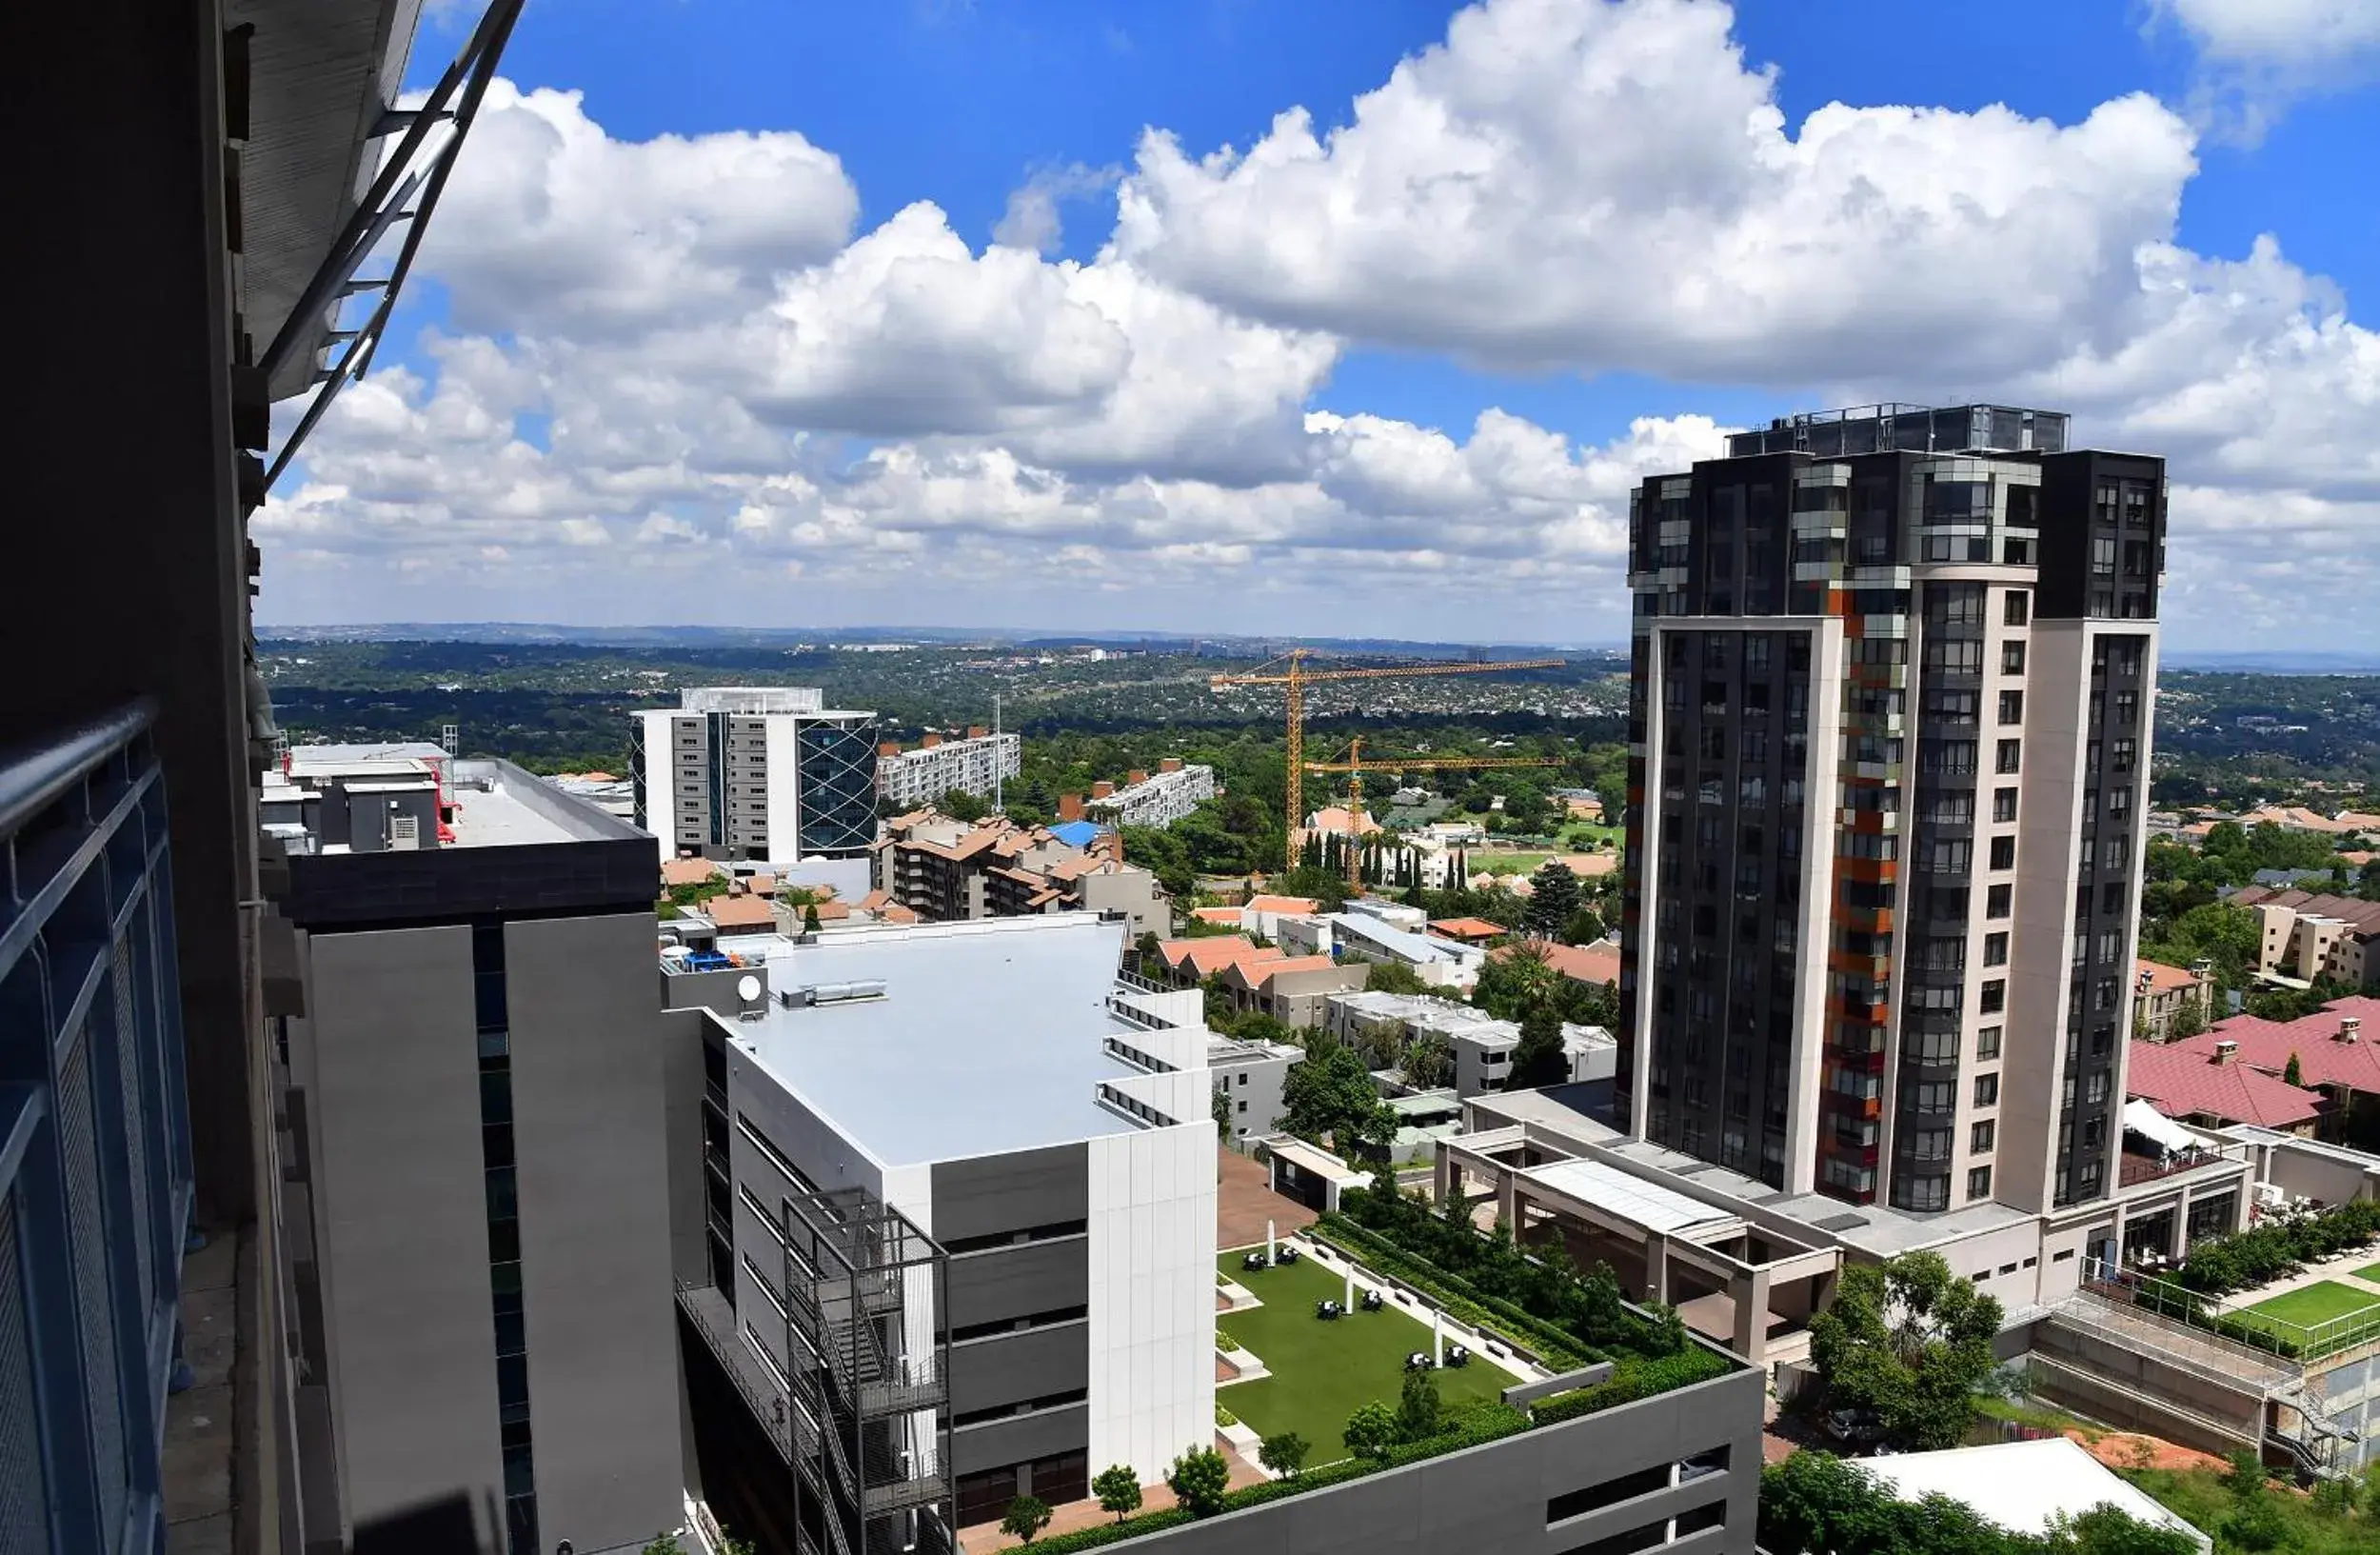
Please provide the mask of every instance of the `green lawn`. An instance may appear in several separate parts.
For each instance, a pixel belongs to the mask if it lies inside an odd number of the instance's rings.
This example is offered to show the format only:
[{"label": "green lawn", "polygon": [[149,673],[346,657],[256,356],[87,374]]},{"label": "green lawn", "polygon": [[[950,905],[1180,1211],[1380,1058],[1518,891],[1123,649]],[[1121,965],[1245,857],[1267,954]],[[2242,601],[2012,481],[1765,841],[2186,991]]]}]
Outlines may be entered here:
[{"label": "green lawn", "polygon": [[1498,852],[1474,851],[1466,858],[1466,868],[1471,875],[1531,875],[1555,854],[1542,851],[1503,853]]},{"label": "green lawn", "polygon": [[2282,1294],[2227,1315],[2246,1325],[2258,1327],[2294,1341],[2301,1337],[2297,1330],[2310,1329],[2353,1313],[2370,1311],[2375,1322],[2380,1322],[2380,1296],[2329,1279]]},{"label": "green lawn", "polygon": [[2380,1284],[2380,1263],[2376,1263],[2352,1271],[2357,1278]]},{"label": "green lawn", "polygon": [[[1313,1465],[1347,1456],[1340,1430],[1359,1405],[1376,1399],[1394,1407],[1401,1390],[1405,1355],[1433,1348],[1429,1328],[1391,1306],[1377,1313],[1355,1312],[1324,1323],[1313,1314],[1317,1301],[1343,1298],[1343,1277],[1310,1261],[1257,1272],[1240,1270],[1240,1252],[1220,1257],[1219,1267],[1256,1294],[1265,1306],[1218,1316],[1219,1327],[1264,1361],[1271,1376],[1218,1387],[1218,1402],[1261,1436],[1295,1430],[1311,1445]],[[1441,1399],[1449,1405],[1471,1399],[1496,1399],[1514,1378],[1481,1358],[1467,1366],[1437,1372]]]}]

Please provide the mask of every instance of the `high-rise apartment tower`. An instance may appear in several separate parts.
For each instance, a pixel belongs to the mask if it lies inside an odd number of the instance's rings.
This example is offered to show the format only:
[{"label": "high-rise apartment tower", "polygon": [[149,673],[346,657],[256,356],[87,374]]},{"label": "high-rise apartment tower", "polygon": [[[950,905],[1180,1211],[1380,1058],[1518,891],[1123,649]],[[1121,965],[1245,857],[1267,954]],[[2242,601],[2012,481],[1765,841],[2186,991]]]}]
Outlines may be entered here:
[{"label": "high-rise apartment tower", "polygon": [[2142,845],[2165,512],[2161,459],[2068,448],[2065,415],[1985,405],[1941,409],[1888,405],[1788,418],[1731,439],[1730,456],[1644,482],[1631,502],[1631,586],[1635,596],[1619,1096],[1632,1133],[1795,1190],[1925,1212],[1991,1200],[2039,1212],[2107,1194],[2120,1135],[2137,855]]}]

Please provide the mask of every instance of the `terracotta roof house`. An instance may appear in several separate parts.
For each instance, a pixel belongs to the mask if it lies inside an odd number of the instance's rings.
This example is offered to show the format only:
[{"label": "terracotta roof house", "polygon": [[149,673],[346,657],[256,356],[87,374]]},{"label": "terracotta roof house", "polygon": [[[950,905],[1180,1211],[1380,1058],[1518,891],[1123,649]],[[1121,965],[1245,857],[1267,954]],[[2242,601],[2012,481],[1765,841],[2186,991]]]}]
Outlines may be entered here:
[{"label": "terracotta roof house", "polygon": [[704,885],[720,878],[723,872],[720,866],[711,860],[699,858],[683,858],[664,861],[661,866],[662,882],[665,887]]},{"label": "terracotta roof house", "polygon": [[1191,915],[1195,921],[1236,928],[1241,927],[1243,908],[1237,907],[1194,907]]},{"label": "terracotta roof house", "polygon": [[1260,952],[1260,958],[1240,959],[1223,969],[1218,981],[1240,1010],[1265,1013],[1291,1027],[1319,1027],[1324,1021],[1328,995],[1362,987],[1368,976],[1368,966],[1359,962],[1340,963],[1328,955],[1287,957],[1277,951]]},{"label": "terracotta roof house", "polygon": [[1242,962],[1286,959],[1276,947],[1260,947],[1245,936],[1215,936],[1192,939],[1160,942],[1159,954],[1179,987],[1194,985]]},{"label": "terracotta roof house", "polygon": [[2250,1124],[2300,1135],[2311,1135],[2332,1107],[2320,1092],[2288,1083],[2241,1061],[2218,1042],[2211,1051],[2201,1051],[2192,1043],[2165,1045],[2136,1040],[2131,1042],[2126,1073],[2127,1095],[2149,1102],[2160,1112],[2178,1121],[2207,1126]]},{"label": "terracotta roof house", "polygon": [[778,928],[774,905],[766,899],[747,894],[711,898],[702,908],[724,935],[750,932],[775,933]]},{"label": "terracotta roof house", "polygon": [[1440,937],[1471,944],[1487,944],[1511,934],[1513,930],[1488,920],[1467,916],[1446,919],[1431,920],[1428,924],[1428,931]]},{"label": "terracotta roof house", "polygon": [[2317,1012],[2291,1022],[2276,1022],[2244,1014],[2224,1020],[2198,1036],[2169,1045],[2169,1049],[2211,1060],[2228,1052],[2238,1063],[2274,1076],[2284,1075],[2295,1058],[2301,1085],[2323,1094],[2334,1107],[2324,1132],[2380,1139],[2380,1120],[2368,1117],[2373,1099],[2380,1099],[2380,998],[2359,995],[2336,1000]]},{"label": "terracotta roof house", "polygon": [[[1538,951],[1555,970],[1574,981],[1606,987],[1616,987],[1620,973],[1620,953],[1616,941],[1608,938],[1586,946],[1575,947],[1538,939],[1528,939],[1524,945]],[[1490,959],[1498,959],[1521,952],[1523,941],[1490,949]]]},{"label": "terracotta roof house", "polygon": [[2252,885],[2232,894],[2229,901],[2254,913],[2259,923],[2258,969],[2261,975],[2309,982],[2321,975],[2366,989],[2380,987],[2380,901]]},{"label": "terracotta roof house", "polygon": [[2208,970],[2177,967],[2143,959],[2135,959],[2135,1007],[2144,1037],[2156,1044],[2172,1040],[2175,1027],[2186,1008],[2195,1007],[2200,1029],[2212,1020],[2214,983]]},{"label": "terracotta roof house", "polygon": [[1381,831],[1384,827],[1368,813],[1363,814],[1359,827],[1345,807],[1331,806],[1316,811],[1308,818],[1308,829],[1318,832],[1343,835],[1353,832],[1359,835],[1369,835]]}]

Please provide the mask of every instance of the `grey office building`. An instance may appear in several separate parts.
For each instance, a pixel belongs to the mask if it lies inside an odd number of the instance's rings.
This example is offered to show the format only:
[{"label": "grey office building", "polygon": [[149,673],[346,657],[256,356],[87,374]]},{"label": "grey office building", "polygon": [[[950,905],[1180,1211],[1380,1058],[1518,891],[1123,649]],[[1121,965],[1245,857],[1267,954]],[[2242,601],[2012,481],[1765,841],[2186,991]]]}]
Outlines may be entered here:
[{"label": "grey office building", "polygon": [[1734,438],[1729,456],[1643,483],[1631,505],[1631,583],[1635,597],[1619,1087],[1631,1132],[1776,1187],[1926,1213],[1992,1201],[2047,1212],[2110,1192],[2132,986],[2132,882],[2144,821],[2166,501],[2160,459],[2069,448],[2065,415],[1986,405],[1936,409],[1892,405],[1789,418]]},{"label": "grey office building", "polygon": [[639,1545],[684,1523],[676,1347],[669,1281],[659,1002],[648,972],[656,937],[652,843],[625,824],[502,762],[449,761],[435,747],[295,750],[265,785],[260,813],[288,848],[289,973],[302,987],[302,1012],[283,1021],[286,1205],[305,1380],[296,1391],[294,1429],[336,1468],[335,1500],[307,1520],[323,1536],[442,1494],[502,1494],[513,1554]]}]

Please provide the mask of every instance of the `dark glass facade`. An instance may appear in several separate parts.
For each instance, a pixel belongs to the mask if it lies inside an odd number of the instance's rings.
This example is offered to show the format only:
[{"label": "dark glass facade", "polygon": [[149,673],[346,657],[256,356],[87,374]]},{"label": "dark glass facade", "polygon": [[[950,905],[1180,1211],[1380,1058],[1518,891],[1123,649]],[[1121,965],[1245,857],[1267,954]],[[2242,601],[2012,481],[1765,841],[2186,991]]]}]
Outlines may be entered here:
[{"label": "dark glass facade", "polygon": [[828,723],[803,721],[798,734],[800,817],[799,852],[848,852],[866,847],[876,836],[877,756],[878,731],[872,724],[847,727]]},{"label": "dark glass facade", "polygon": [[[2152,683],[2154,636],[2104,624],[2154,621],[2163,547],[2164,471],[2158,460],[2066,449],[2062,414],[1973,405],[1942,410],[1893,406],[1791,420],[1734,440],[1739,455],[1645,482],[1630,508],[1631,581],[1636,600],[1622,927],[1620,1094],[1645,1138],[1783,1187],[1933,1213],[2010,1189],[2001,1160],[2021,1153],[2043,1207],[2092,1198],[2110,1189]],[[2011,1028],[2011,990],[2020,961],[2072,955],[2057,1029]],[[2039,869],[2073,870],[2072,924],[2035,906],[2019,922],[2020,838]],[[2028,1063],[2062,1076],[2054,1119],[2003,1112],[2002,1073]],[[2030,732],[2064,743],[2086,725],[2078,772],[2069,746],[2029,752]],[[2081,818],[2069,827],[2064,805],[2079,787]]]}]

